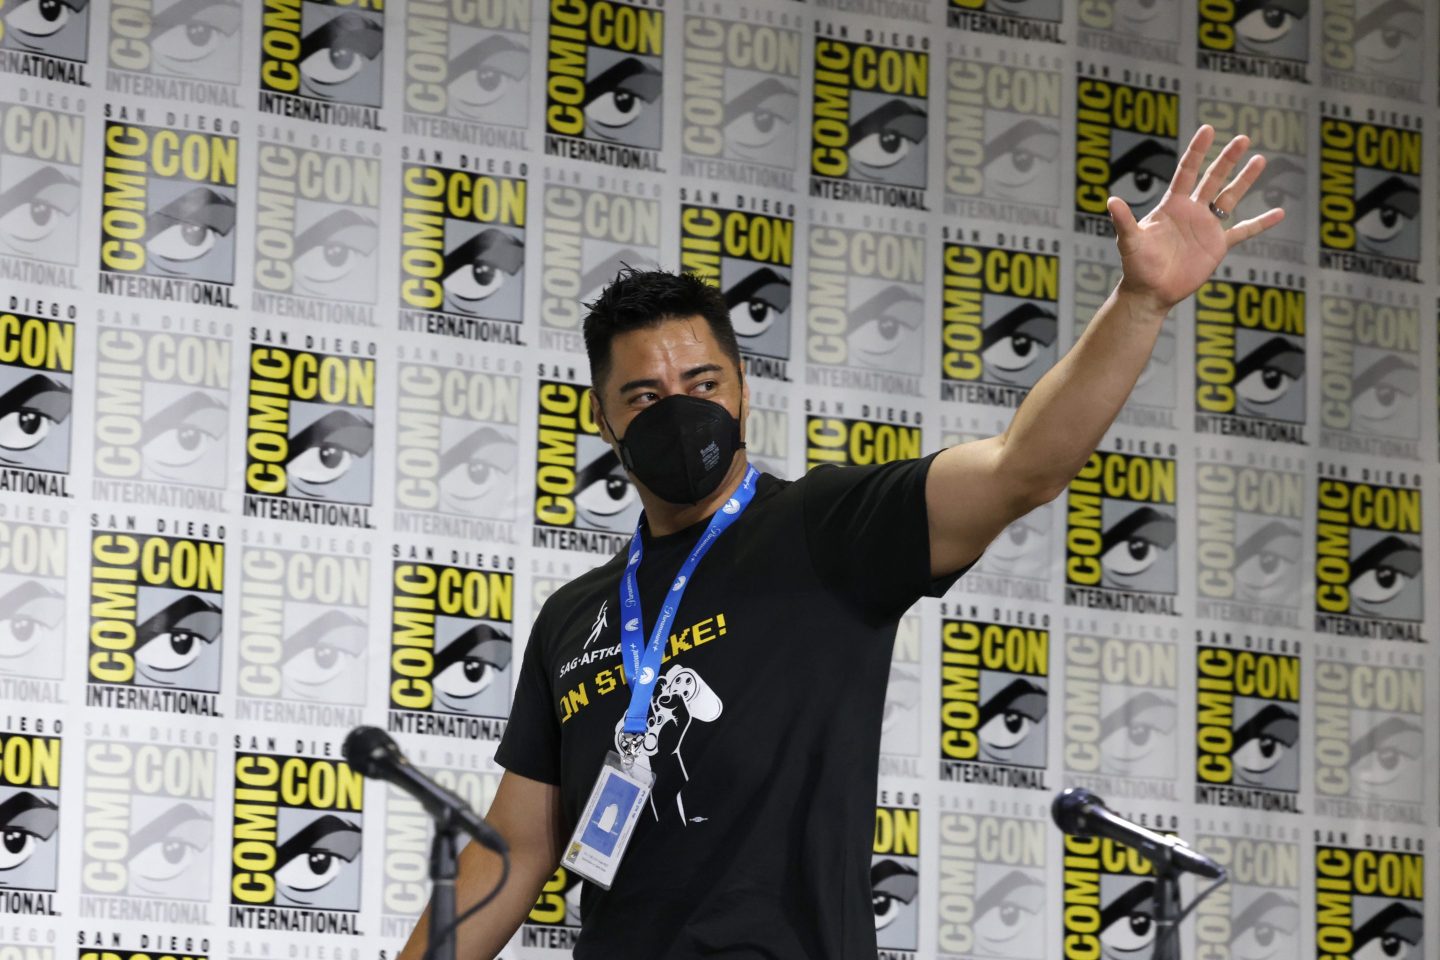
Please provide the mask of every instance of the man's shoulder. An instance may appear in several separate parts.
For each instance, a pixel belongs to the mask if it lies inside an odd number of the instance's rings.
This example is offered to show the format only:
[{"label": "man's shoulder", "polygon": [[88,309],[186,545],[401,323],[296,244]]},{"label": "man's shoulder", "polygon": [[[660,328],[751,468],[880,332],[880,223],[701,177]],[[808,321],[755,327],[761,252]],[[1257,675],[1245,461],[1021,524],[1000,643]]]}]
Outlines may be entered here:
[{"label": "man's shoulder", "polygon": [[617,595],[619,578],[624,566],[625,552],[623,552],[571,579],[558,588],[544,601],[532,635],[543,640],[554,635],[577,617],[596,616],[598,608],[597,601],[601,603]]}]

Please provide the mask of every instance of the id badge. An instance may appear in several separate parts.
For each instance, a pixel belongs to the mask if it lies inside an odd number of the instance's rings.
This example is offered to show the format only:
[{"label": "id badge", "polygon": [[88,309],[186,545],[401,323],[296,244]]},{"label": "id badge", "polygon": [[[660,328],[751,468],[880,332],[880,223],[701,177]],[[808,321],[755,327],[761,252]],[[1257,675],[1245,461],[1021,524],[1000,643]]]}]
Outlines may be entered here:
[{"label": "id badge", "polygon": [[653,784],[653,774],[647,769],[637,766],[626,769],[618,753],[609,751],[563,858],[566,868],[603,889],[609,889]]}]

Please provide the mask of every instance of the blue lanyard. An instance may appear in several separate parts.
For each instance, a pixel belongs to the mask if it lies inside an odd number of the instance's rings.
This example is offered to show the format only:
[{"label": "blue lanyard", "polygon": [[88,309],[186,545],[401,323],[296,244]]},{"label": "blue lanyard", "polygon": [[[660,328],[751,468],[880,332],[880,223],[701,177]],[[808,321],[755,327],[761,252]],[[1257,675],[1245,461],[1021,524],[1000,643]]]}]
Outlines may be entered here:
[{"label": "blue lanyard", "polygon": [[625,716],[623,731],[627,734],[641,735],[646,731],[651,694],[658,677],[671,626],[685,592],[700,562],[720,535],[743,513],[754,497],[758,471],[751,465],[734,495],[713,515],[705,532],[686,558],[668,592],[647,644],[643,640],[642,614],[636,574],[643,556],[641,526],[645,522],[642,517],[632,538],[628,561],[620,585],[621,636],[627,677],[632,689],[630,704]]}]

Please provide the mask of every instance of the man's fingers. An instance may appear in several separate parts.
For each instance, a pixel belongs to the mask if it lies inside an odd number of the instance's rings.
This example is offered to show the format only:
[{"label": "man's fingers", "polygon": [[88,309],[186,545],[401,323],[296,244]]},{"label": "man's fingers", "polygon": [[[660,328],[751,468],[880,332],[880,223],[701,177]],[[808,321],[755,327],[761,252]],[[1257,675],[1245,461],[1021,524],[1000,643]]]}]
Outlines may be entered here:
[{"label": "man's fingers", "polygon": [[1239,174],[1218,194],[1213,202],[1220,209],[1231,212],[1238,207],[1241,201],[1263,171],[1266,161],[1264,155],[1254,155],[1246,164]]},{"label": "man's fingers", "polygon": [[1219,194],[1239,160],[1249,145],[1249,138],[1242,134],[1232,139],[1211,164],[1191,197],[1201,203],[1212,203]]},{"label": "man's fingers", "polygon": [[1273,208],[1258,216],[1241,222],[1232,227],[1225,232],[1228,247],[1232,247],[1273,227],[1284,219],[1285,214],[1283,208]]},{"label": "man's fingers", "polygon": [[1107,207],[1118,236],[1124,236],[1137,227],[1137,223],[1133,213],[1126,202],[1118,197],[1112,196],[1107,199]]},{"label": "man's fingers", "polygon": [[1193,188],[1205,155],[1214,140],[1214,128],[1207,124],[1200,127],[1196,132],[1181,159],[1171,182],[1170,191],[1182,195],[1188,195]]}]

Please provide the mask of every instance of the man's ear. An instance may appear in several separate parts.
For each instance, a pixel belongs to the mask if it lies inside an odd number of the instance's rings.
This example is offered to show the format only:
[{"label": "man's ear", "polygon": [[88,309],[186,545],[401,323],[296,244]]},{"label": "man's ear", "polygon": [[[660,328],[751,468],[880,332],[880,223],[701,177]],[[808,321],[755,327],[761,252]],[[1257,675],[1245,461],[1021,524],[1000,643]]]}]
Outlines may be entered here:
[{"label": "man's ear", "polygon": [[748,378],[744,377],[743,372],[741,372],[742,396],[739,418],[741,430],[741,442],[745,441],[746,426],[750,409],[750,390]]},{"label": "man's ear", "polygon": [[597,425],[602,439],[608,444],[614,446],[615,440],[602,413],[602,409],[597,388],[592,387],[589,394],[592,421]]}]

